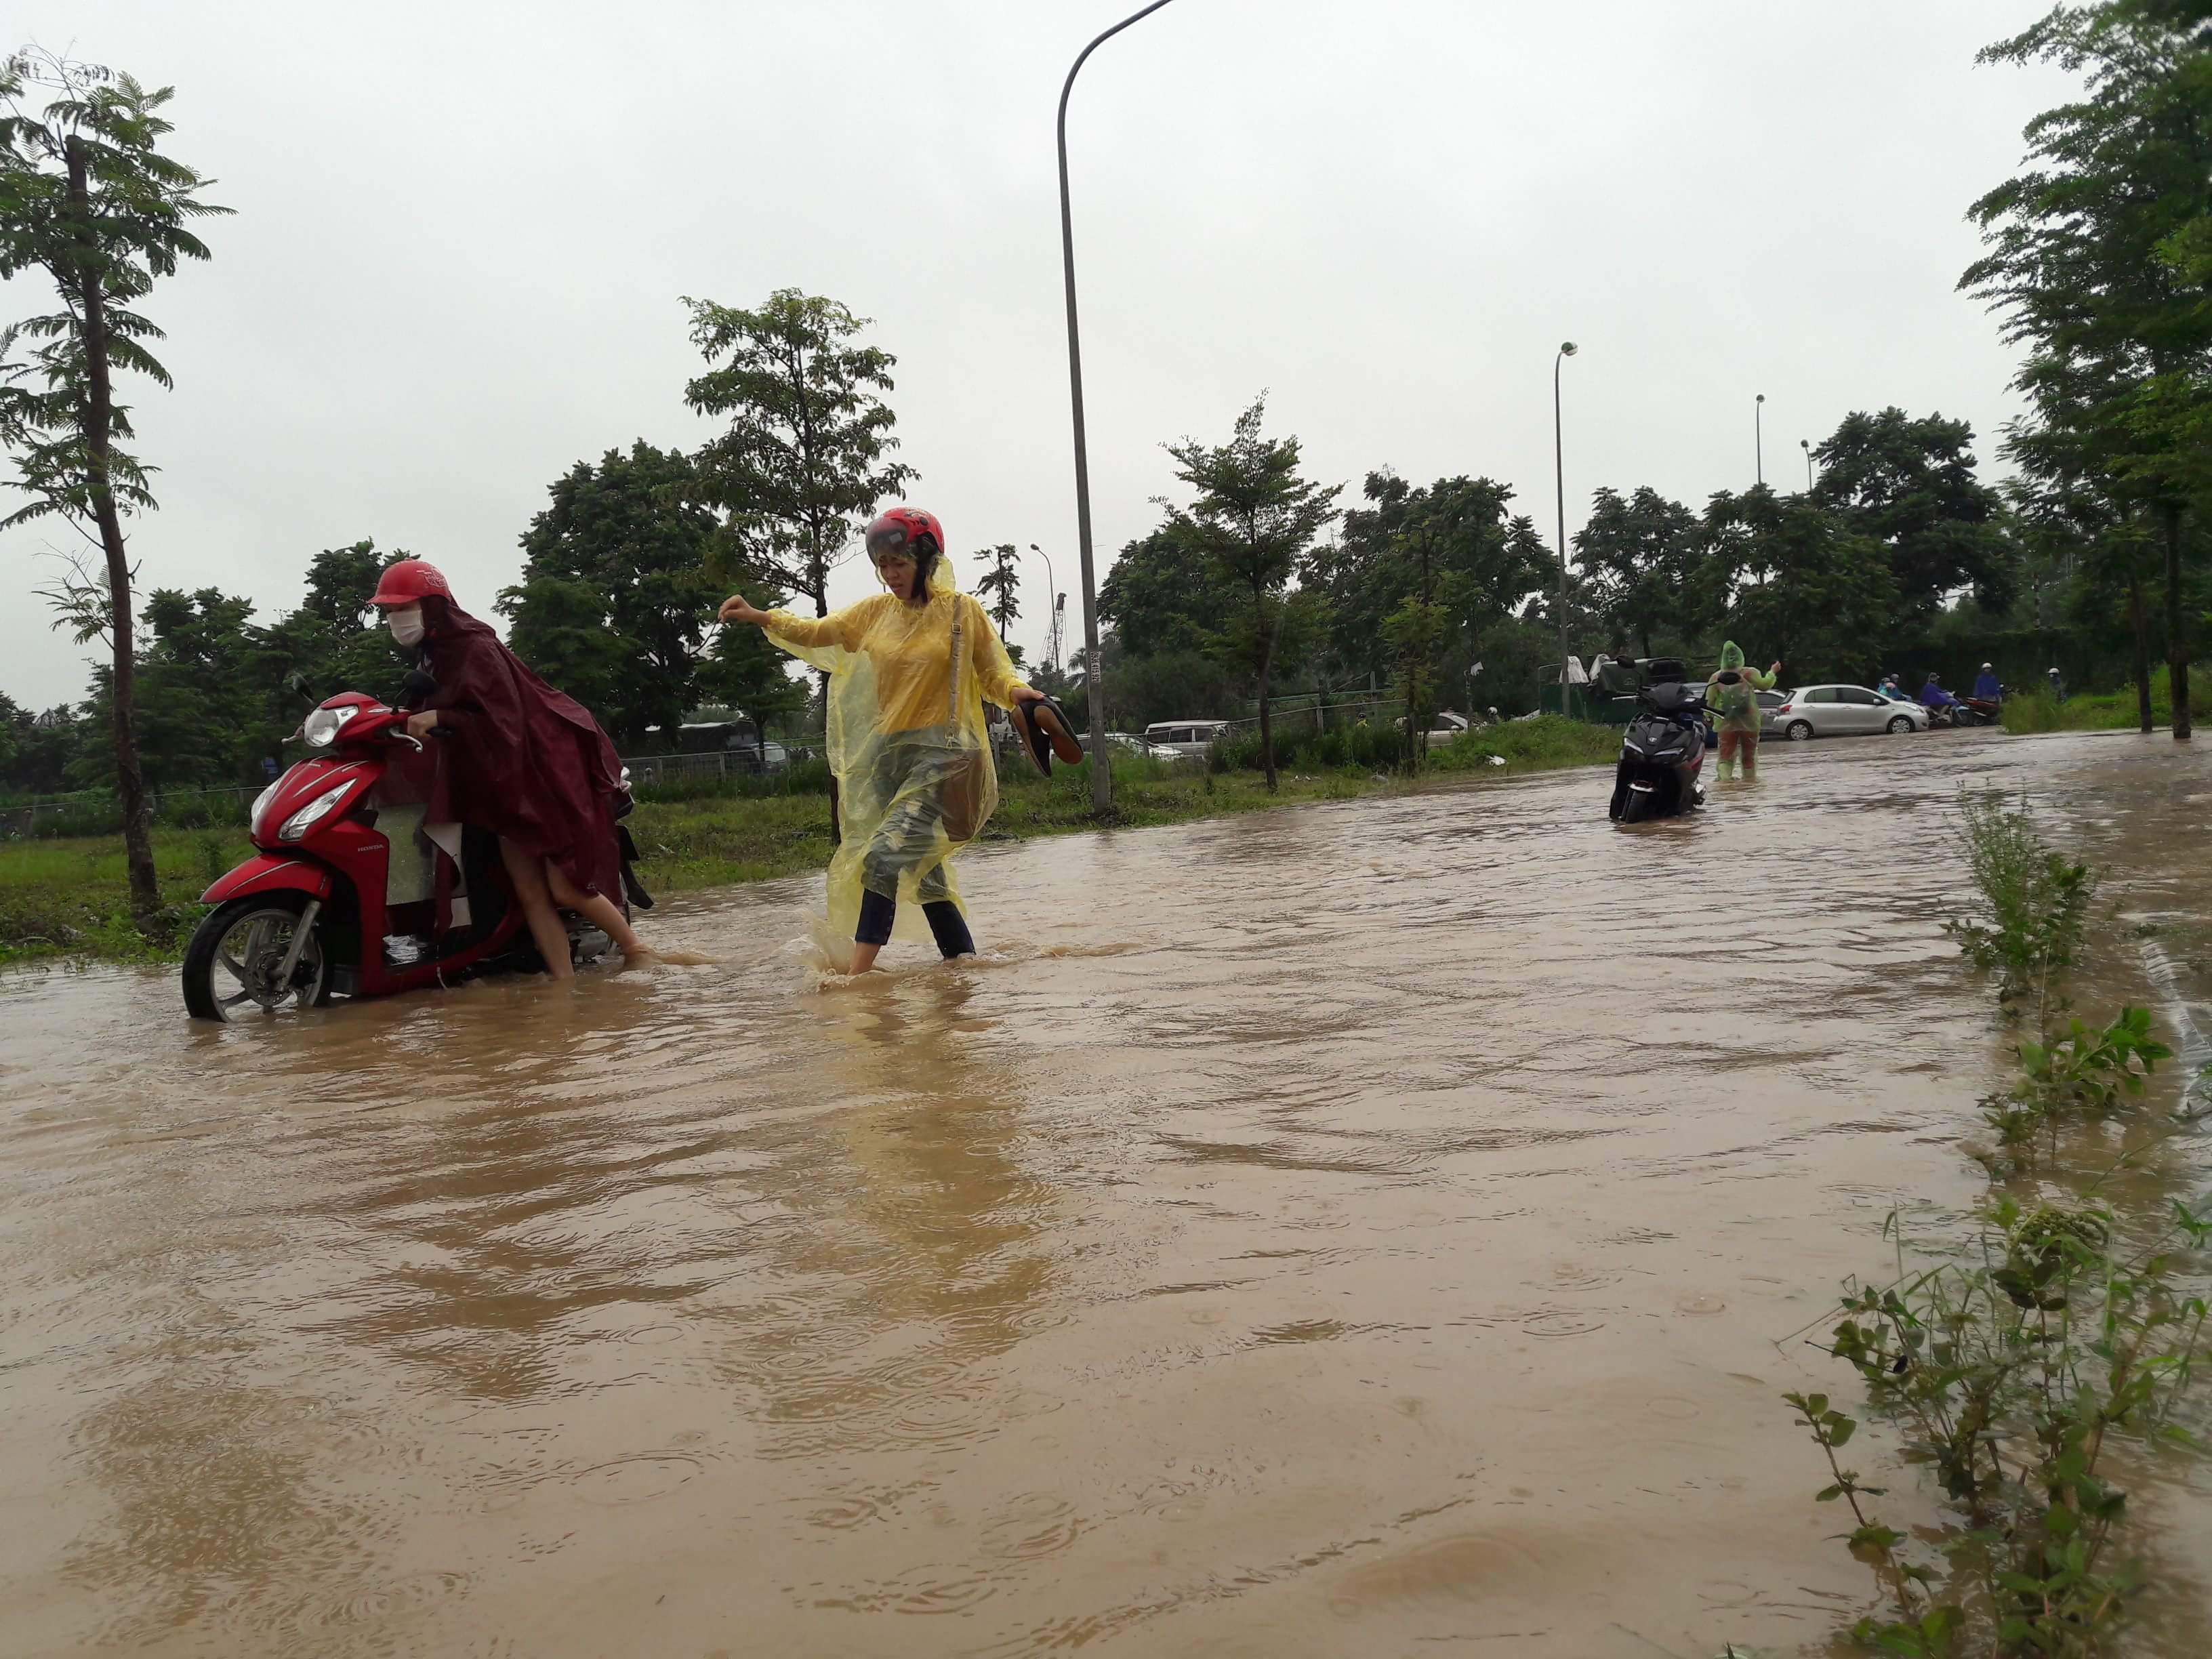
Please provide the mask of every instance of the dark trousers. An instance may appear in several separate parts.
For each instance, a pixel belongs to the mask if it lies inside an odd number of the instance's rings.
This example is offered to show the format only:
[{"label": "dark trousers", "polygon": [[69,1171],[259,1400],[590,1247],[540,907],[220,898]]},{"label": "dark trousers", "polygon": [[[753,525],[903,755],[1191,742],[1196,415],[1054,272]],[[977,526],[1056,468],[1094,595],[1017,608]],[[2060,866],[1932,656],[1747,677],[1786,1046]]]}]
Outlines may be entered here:
[{"label": "dark trousers", "polygon": [[[975,947],[969,930],[957,906],[948,898],[924,902],[923,911],[942,956],[947,959],[975,953]],[[890,940],[896,914],[896,900],[871,890],[863,891],[854,942],[881,946]]]}]

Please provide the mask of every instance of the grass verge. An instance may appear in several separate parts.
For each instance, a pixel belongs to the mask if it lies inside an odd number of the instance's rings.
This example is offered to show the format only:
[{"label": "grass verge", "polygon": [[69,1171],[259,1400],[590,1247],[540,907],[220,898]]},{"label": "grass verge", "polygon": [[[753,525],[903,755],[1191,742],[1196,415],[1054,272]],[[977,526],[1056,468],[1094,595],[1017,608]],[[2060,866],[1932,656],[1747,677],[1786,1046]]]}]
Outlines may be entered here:
[{"label": "grass verge", "polygon": [[[153,842],[162,897],[172,927],[167,941],[149,944],[130,923],[122,843],[113,836],[0,843],[0,965],[68,955],[131,963],[177,960],[199,914],[198,894],[252,851],[244,829],[155,829]],[[655,894],[690,891],[820,870],[831,854],[827,797],[819,793],[706,794],[654,799],[649,790],[629,823],[648,861],[641,872]],[[1220,774],[1133,757],[1116,762],[1115,828],[1148,828],[1305,802],[1395,793],[1420,786],[1419,780],[1355,768],[1282,771],[1279,793],[1270,794],[1256,773]],[[1619,732],[1549,717],[1469,732],[1430,757],[1427,778],[1435,782],[1610,762],[1618,752]],[[1088,763],[1047,779],[1009,776],[985,839],[1000,842],[1095,829]]]},{"label": "grass verge", "polygon": [[[2002,707],[2002,723],[2006,732],[2019,734],[2081,730],[2138,729],[2141,716],[2136,690],[2131,685],[2114,692],[2071,696],[2062,704],[2044,690],[2007,696]],[[2152,719],[2154,726],[2171,726],[2172,708],[2169,671],[2163,664],[2153,669],[2151,678]],[[2212,720],[2212,677],[2192,672],[2190,703],[2193,720]]]}]

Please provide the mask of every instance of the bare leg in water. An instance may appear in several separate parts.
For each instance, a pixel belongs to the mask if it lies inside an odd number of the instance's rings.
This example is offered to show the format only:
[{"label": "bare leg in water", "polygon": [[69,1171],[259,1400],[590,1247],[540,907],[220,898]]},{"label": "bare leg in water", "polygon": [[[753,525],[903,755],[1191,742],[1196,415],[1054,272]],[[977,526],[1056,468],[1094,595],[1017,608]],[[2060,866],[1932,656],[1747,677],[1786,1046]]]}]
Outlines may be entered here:
[{"label": "bare leg in water", "polygon": [[566,929],[557,911],[562,908],[574,911],[605,933],[628,960],[636,960],[651,955],[616,906],[604,896],[585,895],[556,867],[502,838],[501,847],[501,856],[532,937],[552,978],[567,979],[573,975]]}]

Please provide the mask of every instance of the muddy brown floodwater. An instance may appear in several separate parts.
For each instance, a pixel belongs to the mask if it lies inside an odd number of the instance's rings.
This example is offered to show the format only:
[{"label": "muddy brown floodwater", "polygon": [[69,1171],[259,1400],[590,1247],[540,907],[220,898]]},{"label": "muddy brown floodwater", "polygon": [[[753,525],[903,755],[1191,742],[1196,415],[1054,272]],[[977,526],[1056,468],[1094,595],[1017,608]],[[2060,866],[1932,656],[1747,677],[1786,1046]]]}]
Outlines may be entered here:
[{"label": "muddy brown floodwater", "polygon": [[[2110,927],[2090,1002],[2146,1000],[2192,1064],[2212,1059],[2212,754],[2157,738],[1939,735],[1786,747],[1698,819],[1616,831],[1595,772],[982,851],[965,862],[979,935],[1002,959],[949,968],[904,955],[877,981],[823,989],[796,953],[811,878],[665,906],[653,933],[715,964],[585,977],[572,991],[511,981],[212,1033],[187,1024],[170,973],[18,974],[0,985],[0,1653],[245,1656],[1013,1656],[1079,1648],[1139,1656],[1495,1655],[1700,1659],[1734,1642],[1814,1653],[1874,1595],[1810,1493],[1826,1479],[1778,1393],[1856,1383],[1785,1334],[1820,1313],[1844,1274],[1881,1267],[1886,1213],[1947,1225],[1984,1185],[1958,1146],[2002,1057],[1994,1006],[1938,926],[1969,883],[1941,830],[1962,782],[2031,789],[2054,835],[2119,866],[2127,915],[2159,923],[2152,945]],[[2140,1653],[2201,1656],[2212,1625],[2212,1482],[2190,1466],[2145,1477],[2164,1540]],[[2203,1188],[2203,1140],[2175,1144],[2134,1196]]]}]

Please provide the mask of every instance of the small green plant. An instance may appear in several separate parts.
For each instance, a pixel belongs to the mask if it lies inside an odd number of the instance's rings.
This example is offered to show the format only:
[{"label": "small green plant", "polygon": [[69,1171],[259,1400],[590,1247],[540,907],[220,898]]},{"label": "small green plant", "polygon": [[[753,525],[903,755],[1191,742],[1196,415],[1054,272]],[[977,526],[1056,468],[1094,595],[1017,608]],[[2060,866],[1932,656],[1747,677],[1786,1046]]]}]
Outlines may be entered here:
[{"label": "small green plant", "polygon": [[2057,854],[2043,841],[2025,804],[2009,807],[2002,797],[1992,793],[1962,801],[1960,839],[1981,902],[1980,915],[1947,921],[1946,927],[1975,967],[2001,971],[2000,1001],[2008,1005],[2033,997],[2039,1027],[2066,971],[2077,963],[2100,878],[2093,866]]},{"label": "small green plant", "polygon": [[1984,1117],[1996,1133],[2002,1151],[1985,1160],[1998,1176],[2018,1174],[2032,1164],[2038,1144],[2046,1133],[2055,1139],[2060,1122],[2072,1117],[2108,1118],[2126,1100],[2141,1097],[2157,1061],[2171,1057],[2172,1050],[2152,1037],[2148,1009],[2124,1008],[2118,1018],[2101,1030],[2092,1030],[2078,1018],[2070,1018],[2063,1033],[2018,1046],[2021,1070],[2007,1089],[1984,1098]]},{"label": "small green plant", "polygon": [[1856,1524],[1843,1541],[1874,1571],[1895,1612],[1860,1620],[1853,1638],[1876,1652],[1935,1659],[2084,1658],[2106,1652],[2142,1577],[2140,1565],[2121,1553],[2127,1500],[2103,1470],[2115,1443],[2180,1436],[2170,1419],[2174,1401],[2194,1382],[2208,1307],[2177,1283],[2185,1256],[2212,1239],[2212,1222],[2176,1203],[2170,1228],[2151,1249],[2125,1261],[2112,1255],[2113,1218],[2099,1209],[2023,1208],[2002,1195],[1990,1204],[1966,1260],[1938,1261],[1882,1288],[1849,1287],[1826,1351],[1855,1367],[1866,1385],[1870,1411],[1902,1429],[1904,1462],[1931,1468],[1950,1504],[1952,1524],[1912,1536],[1881,1522],[1860,1500],[1881,1494],[1837,1456],[1859,1425],[1819,1394],[1784,1395],[1823,1452],[1831,1479],[1817,1501],[1847,1500]]}]

